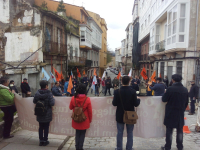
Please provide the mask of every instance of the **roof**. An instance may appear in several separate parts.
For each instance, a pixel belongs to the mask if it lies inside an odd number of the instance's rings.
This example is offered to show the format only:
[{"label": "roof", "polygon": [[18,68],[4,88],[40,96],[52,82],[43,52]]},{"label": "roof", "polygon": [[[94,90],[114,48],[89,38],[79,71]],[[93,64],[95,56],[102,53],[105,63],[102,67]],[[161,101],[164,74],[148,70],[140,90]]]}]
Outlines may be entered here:
[{"label": "roof", "polygon": [[129,23],[125,31],[127,31],[130,25],[132,25],[132,23]]}]

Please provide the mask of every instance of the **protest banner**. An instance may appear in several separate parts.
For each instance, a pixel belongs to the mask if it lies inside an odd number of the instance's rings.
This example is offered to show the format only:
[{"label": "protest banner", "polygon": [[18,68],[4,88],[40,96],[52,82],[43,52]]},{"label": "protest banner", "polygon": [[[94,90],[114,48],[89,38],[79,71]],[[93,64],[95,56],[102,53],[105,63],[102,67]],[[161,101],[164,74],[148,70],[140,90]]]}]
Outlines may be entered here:
[{"label": "protest banner", "polygon": [[[165,126],[163,125],[165,105],[166,104],[161,101],[161,97],[157,96],[157,97],[152,96],[148,97],[140,97],[141,102],[140,106],[136,109],[139,118],[134,128],[134,136],[138,137],[147,138],[159,138],[165,136]],[[113,98],[111,97],[92,97],[91,100],[93,112],[93,117],[90,129],[87,130],[86,137],[116,137],[117,131],[115,116],[116,111],[116,107],[112,106],[112,102]],[[71,99],[70,97],[55,97],[55,105],[56,106],[52,107],[53,113],[53,119],[50,125],[50,130],[49,128],[50,133],[54,134],[71,136],[75,136],[75,130],[71,126],[72,121],[71,117],[72,111],[68,109]],[[25,129],[33,131],[38,131],[39,124],[36,120],[36,116],[34,114],[34,109],[35,105],[33,103],[33,98],[29,97],[30,98],[23,98],[16,94],[15,98],[15,102],[17,109],[20,122],[22,129]],[[126,136],[126,130],[123,135]]]}]

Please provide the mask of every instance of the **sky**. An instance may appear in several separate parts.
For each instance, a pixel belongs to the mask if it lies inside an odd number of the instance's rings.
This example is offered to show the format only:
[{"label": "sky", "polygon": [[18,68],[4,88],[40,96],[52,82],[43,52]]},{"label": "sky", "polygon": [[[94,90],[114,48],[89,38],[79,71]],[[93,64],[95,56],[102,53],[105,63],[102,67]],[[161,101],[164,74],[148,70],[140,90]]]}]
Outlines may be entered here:
[{"label": "sky", "polygon": [[108,30],[107,33],[107,42],[109,46],[113,51],[117,48],[121,46],[121,42],[126,36],[125,30],[129,23],[132,22],[132,12],[134,1],[135,0],[64,0],[65,3],[68,3],[76,5],[85,7],[85,9],[96,13],[106,20]]}]

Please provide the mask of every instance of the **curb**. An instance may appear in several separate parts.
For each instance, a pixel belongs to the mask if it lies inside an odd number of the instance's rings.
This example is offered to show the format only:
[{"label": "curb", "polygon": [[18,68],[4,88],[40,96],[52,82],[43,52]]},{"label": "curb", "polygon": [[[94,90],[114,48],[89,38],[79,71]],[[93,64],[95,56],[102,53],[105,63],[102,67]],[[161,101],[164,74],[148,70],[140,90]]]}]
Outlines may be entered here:
[{"label": "curb", "polygon": [[71,137],[69,136],[67,136],[58,148],[57,150],[61,150],[67,142]]}]

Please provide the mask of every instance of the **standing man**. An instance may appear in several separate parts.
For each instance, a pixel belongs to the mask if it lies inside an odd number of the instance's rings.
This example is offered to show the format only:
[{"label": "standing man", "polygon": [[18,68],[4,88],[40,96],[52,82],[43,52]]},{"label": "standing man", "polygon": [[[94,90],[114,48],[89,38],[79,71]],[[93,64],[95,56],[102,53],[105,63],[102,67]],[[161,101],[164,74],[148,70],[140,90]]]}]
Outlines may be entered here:
[{"label": "standing man", "polygon": [[[124,110],[128,111],[135,111],[135,107],[139,106],[141,100],[137,99],[136,91],[129,86],[130,79],[129,76],[124,76],[122,79],[122,86],[121,88],[114,91],[114,95],[113,102],[112,101],[113,106],[117,106],[116,114],[117,128],[118,131],[117,136],[117,150],[123,150],[123,140],[124,122],[123,123]],[[132,150],[133,144],[133,133],[134,125],[132,124],[126,124],[127,135],[127,139],[126,150]],[[123,107],[122,106],[123,103]],[[122,108],[124,107],[124,109]]]},{"label": "standing man", "polygon": [[135,77],[131,82],[132,88],[137,91],[139,91],[139,88],[140,82],[139,78],[136,74]]},{"label": "standing man", "polygon": [[114,90],[113,89],[113,94],[114,96],[114,91],[118,89],[119,85],[119,81],[116,76],[113,80],[113,82],[112,82]]},{"label": "standing man", "polygon": [[14,90],[16,94],[17,92],[18,94],[18,91],[15,85],[14,80],[11,80],[9,86],[9,87],[11,91]]},{"label": "standing man", "polygon": [[24,78],[22,84],[21,82],[21,87],[22,97],[27,97],[31,96],[31,92],[30,87],[28,83],[26,78]]},{"label": "standing man", "polygon": [[188,90],[181,84],[182,76],[178,74],[174,74],[173,76],[172,74],[172,82],[173,82],[172,86],[168,87],[168,88],[165,94],[163,95],[162,100],[163,102],[167,102],[166,106],[165,111],[164,125],[166,126],[166,142],[165,146],[160,149],[164,150],[169,150],[171,149],[172,139],[173,128],[176,128],[177,134],[176,141],[178,150],[183,150],[183,136],[184,116],[184,112],[188,104]]},{"label": "standing man", "polygon": [[188,115],[192,115],[195,114],[195,106],[196,100],[198,97],[199,88],[195,83],[195,81],[191,81],[191,86],[189,94],[190,100],[191,101],[190,104],[191,108],[190,106],[190,111]]},{"label": "standing man", "polygon": [[110,77],[108,77],[105,82],[106,86],[105,95],[104,95],[105,97],[107,93],[107,89],[108,90],[110,97],[111,95],[110,91],[111,85],[111,81]]},{"label": "standing man", "polygon": [[155,84],[152,88],[152,85],[149,85],[149,88],[152,90],[154,90],[154,96],[163,96],[163,95],[165,92],[165,88],[166,88],[165,84],[161,82],[163,80],[161,78],[157,78],[156,80],[157,84]]}]

